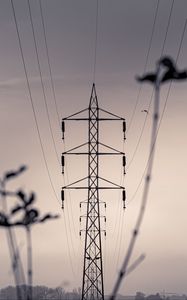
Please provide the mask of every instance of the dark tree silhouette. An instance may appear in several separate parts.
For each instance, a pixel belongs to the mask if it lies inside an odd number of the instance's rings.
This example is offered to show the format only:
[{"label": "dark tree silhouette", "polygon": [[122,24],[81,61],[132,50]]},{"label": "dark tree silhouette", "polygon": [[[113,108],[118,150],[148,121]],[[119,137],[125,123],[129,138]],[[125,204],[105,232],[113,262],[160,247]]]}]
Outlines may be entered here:
[{"label": "dark tree silhouette", "polygon": [[[19,288],[20,283],[21,279],[17,269],[18,269],[19,250],[15,244],[16,243],[15,238],[12,233],[12,227],[22,226],[26,229],[27,245],[27,273],[28,279],[27,300],[32,300],[32,273],[33,275],[32,266],[32,244],[31,229],[32,225],[41,223],[42,224],[49,220],[55,219],[59,217],[58,215],[53,215],[48,213],[40,217],[40,213],[38,209],[32,207],[36,199],[35,193],[31,193],[27,196],[23,190],[18,190],[17,192],[7,191],[5,188],[5,184],[7,180],[14,178],[20,174],[27,169],[25,166],[21,166],[17,171],[11,171],[6,173],[1,181],[1,187],[0,192],[3,203],[3,212],[0,212],[0,225],[8,230],[8,237],[10,253],[12,261],[12,269],[15,275],[15,282],[17,289],[17,297],[19,300],[23,299],[25,300],[25,296],[23,296]],[[6,196],[11,196],[19,198],[19,203],[17,203],[15,207],[12,208],[9,214],[6,203]],[[10,220],[13,218],[20,212],[22,213],[22,217],[15,221]]]},{"label": "dark tree silhouette", "polygon": [[33,192],[28,196],[21,190],[19,190],[16,194],[16,195],[20,200],[21,204],[17,204],[12,210],[11,212],[12,216],[16,214],[21,211],[23,212],[23,217],[19,220],[17,221],[12,225],[17,226],[22,226],[24,227],[26,231],[27,241],[27,264],[28,286],[28,291],[27,298],[28,300],[32,300],[32,288],[33,280],[32,259],[32,244],[31,229],[32,225],[45,222],[48,220],[55,219],[59,217],[58,215],[53,215],[49,213],[48,213],[41,217],[38,209],[34,208],[31,207],[35,201],[36,200],[36,196]]},{"label": "dark tree silhouette", "polygon": [[161,78],[157,78],[160,76],[160,72],[150,73],[148,73],[142,76],[138,76],[136,77],[137,81],[141,82],[145,82],[147,81],[153,84],[156,84],[156,81],[158,81],[159,85],[166,82],[166,81],[173,80],[183,80],[187,79],[187,70],[185,70],[179,71],[176,66],[172,58],[168,56],[165,56],[159,60],[157,64],[158,66],[158,68],[163,67],[165,68],[164,72],[161,76]]},{"label": "dark tree silhouette", "polygon": [[25,282],[25,278],[21,260],[20,257],[19,250],[17,246],[16,238],[12,229],[12,225],[9,220],[8,210],[7,205],[7,195],[6,186],[9,181],[10,180],[14,179],[18,176],[22,174],[28,168],[24,165],[22,165],[16,170],[12,170],[5,173],[0,181],[0,192],[2,204],[3,212],[0,213],[0,226],[1,226],[6,229],[7,241],[11,260],[11,264],[12,270],[14,277],[15,284],[17,288],[17,297],[18,299],[22,299],[21,291],[19,287],[20,282],[24,283]]},{"label": "dark tree silhouette", "polygon": [[129,262],[132,255],[133,251],[144,215],[146,207],[150,185],[152,173],[154,157],[155,153],[155,147],[157,135],[159,114],[160,94],[160,88],[163,83],[169,80],[176,80],[180,81],[187,78],[186,73],[187,75],[187,70],[180,71],[179,72],[174,62],[171,57],[167,56],[163,56],[156,64],[156,71],[152,73],[148,73],[141,76],[137,76],[136,78],[140,83],[148,81],[150,83],[154,86],[155,94],[153,113],[152,129],[150,147],[149,156],[146,171],[145,180],[140,210],[138,216],[132,236],[130,240],[124,260],[112,293],[110,300],[115,300],[116,296],[121,283],[127,273]]}]

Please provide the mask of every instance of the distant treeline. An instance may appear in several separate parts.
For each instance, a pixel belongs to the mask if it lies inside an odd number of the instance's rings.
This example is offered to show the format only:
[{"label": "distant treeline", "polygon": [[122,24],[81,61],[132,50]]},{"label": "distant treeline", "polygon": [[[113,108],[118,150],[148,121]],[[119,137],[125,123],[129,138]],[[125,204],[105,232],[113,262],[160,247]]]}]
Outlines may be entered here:
[{"label": "distant treeline", "polygon": [[[45,286],[33,286],[33,296],[32,300],[49,300],[47,299],[56,300],[80,300],[80,291],[76,289],[75,289],[71,292],[67,292],[61,287],[54,288],[50,288]],[[17,298],[16,287],[11,286],[7,286],[7,287],[0,289],[0,300],[20,300],[18,299]],[[27,298],[27,291],[28,287],[25,285],[21,285],[20,288],[22,296],[22,298],[26,300]]]},{"label": "distant treeline", "polygon": [[[50,288],[45,286],[34,286],[33,289],[33,299],[31,300],[46,300],[50,299],[51,300],[81,300],[81,289],[73,289],[73,291],[69,292],[65,291],[65,289],[61,287],[54,288]],[[181,295],[183,296],[173,294],[162,296],[158,293],[151,295],[146,296],[145,294],[141,292],[137,292],[135,296],[125,296],[119,295],[116,300],[187,300],[187,296],[185,295]],[[0,289],[0,300],[20,300],[18,299],[17,298],[16,287],[11,286],[7,286],[7,287]],[[27,292],[28,286],[24,285],[21,285],[20,287],[22,294],[23,299],[27,300]],[[105,296],[105,300],[109,300],[109,296]]]},{"label": "distant treeline", "polygon": [[138,300],[187,300],[187,296],[185,295],[179,296],[181,295],[173,294],[169,294],[165,293],[167,294],[161,296],[159,293],[157,293],[154,295],[150,295],[146,296],[145,294],[141,292],[137,292],[135,298],[133,299]]}]

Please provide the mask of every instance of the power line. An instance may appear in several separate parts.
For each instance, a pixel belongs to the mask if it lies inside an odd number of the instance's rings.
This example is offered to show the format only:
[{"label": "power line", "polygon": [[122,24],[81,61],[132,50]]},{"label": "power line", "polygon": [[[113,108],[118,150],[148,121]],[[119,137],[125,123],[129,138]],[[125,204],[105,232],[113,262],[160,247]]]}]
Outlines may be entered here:
[{"label": "power line", "polygon": [[[113,236],[116,236],[115,248],[114,253],[114,260],[113,260],[115,267],[115,269],[118,264],[119,259],[119,255],[121,242],[122,229],[124,220],[124,211],[122,214],[121,207],[121,194],[119,194],[118,205],[116,216],[114,229]],[[121,172],[120,185],[124,186],[124,181],[125,177],[123,173],[123,168],[121,165]],[[122,152],[126,152],[124,150],[125,143],[123,141],[123,148]],[[119,242],[119,246],[118,248],[118,244]],[[114,233],[117,232],[117,234]],[[116,225],[119,224],[118,226]],[[116,257],[116,261],[115,259]]]},{"label": "power line", "polygon": [[[127,166],[127,169],[125,170],[128,170],[134,159],[138,149],[144,132],[148,117],[148,114],[146,114],[142,128],[134,151],[131,159]],[[150,42],[146,58],[146,63],[144,68],[144,72],[145,72],[147,67],[148,59],[150,52],[152,42],[156,24],[156,21],[158,13],[159,4],[159,0],[158,0],[153,24],[152,31],[151,35]],[[170,25],[171,19],[174,3],[175,0],[172,1],[172,2],[170,11],[165,35],[161,52],[161,57],[163,54],[164,50]],[[140,187],[144,177],[147,168],[147,164],[146,167],[141,178],[139,183],[134,194],[133,195],[133,200],[137,193]],[[122,229],[124,222],[123,220],[122,224],[120,219],[119,224],[121,223],[121,227],[120,232],[121,232],[120,237],[118,256],[118,262],[119,260],[119,255],[121,250],[122,236]],[[135,115],[136,108],[139,101],[141,90],[142,86],[140,86],[138,95],[135,107],[134,113]],[[154,91],[153,89],[152,94],[149,103],[148,108],[148,112],[149,110],[153,99],[153,95]],[[132,200],[131,200],[128,202],[129,204]],[[129,131],[129,126],[128,129]],[[124,219],[124,214],[123,217]]]},{"label": "power line", "polygon": [[[146,55],[146,59],[143,72],[144,74],[145,72],[146,71],[149,57],[152,44],[155,28],[158,12],[160,0],[157,1],[157,2],[155,14],[152,28],[151,35],[149,43],[148,50]],[[128,134],[128,130],[129,131],[132,124],[132,122],[134,118],[138,103],[139,103],[141,93],[142,89],[142,85],[140,85],[136,101],[131,117],[129,123],[127,131]]]},{"label": "power line", "polygon": [[95,43],[94,56],[94,60],[93,75],[93,82],[95,82],[96,67],[97,59],[97,48],[98,32],[98,17],[99,5],[98,0],[97,0],[96,5],[96,21],[95,36]]},{"label": "power line", "polygon": [[29,96],[30,101],[33,113],[35,123],[39,140],[40,145],[44,162],[48,176],[50,183],[51,186],[55,196],[55,197],[59,203],[60,202],[56,193],[53,183],[48,166],[47,161],[45,154],[43,145],[40,132],[35,110],[32,95],[29,80],[26,65],[23,50],[20,36],[17,19],[16,16],[15,9],[14,5],[13,0],[10,0],[15,24],[18,40],[23,66],[26,79]]},{"label": "power line", "polygon": [[[110,299],[113,300],[115,299],[123,278],[126,276],[127,272],[128,265],[133,252],[143,219],[145,212],[148,199],[148,195],[150,187],[150,183],[152,175],[153,165],[155,154],[155,146],[159,130],[158,125],[162,124],[158,122],[159,117],[160,95],[160,89],[161,85],[164,81],[165,76],[160,79],[161,70],[162,62],[164,66],[167,65],[163,63],[164,59],[158,61],[155,74],[155,81],[151,81],[151,84],[154,84],[155,94],[153,113],[152,129],[151,138],[150,148],[147,166],[145,180],[142,197],[141,204],[137,219],[135,225],[127,250],[123,263],[116,282],[114,286],[112,294]],[[186,19],[184,29],[182,35],[181,42],[179,46],[179,50],[176,61],[177,62],[181,48],[187,22]],[[182,79],[186,79],[186,76],[180,77],[171,76],[166,80]],[[171,84],[170,84],[167,95],[166,99],[165,108],[166,106],[167,100],[170,94]],[[168,58],[172,65],[172,59]],[[169,73],[167,70],[165,74]],[[165,109],[162,113],[164,114]]]},{"label": "power line", "polygon": [[[54,81],[52,71],[50,59],[48,47],[47,37],[46,32],[45,24],[43,11],[42,4],[41,0],[39,0],[40,10],[41,17],[43,30],[45,43],[46,52],[48,64],[49,69],[50,77],[51,84],[53,97],[55,105],[56,111],[57,116],[59,124],[59,129],[61,125],[61,124],[59,112],[58,113],[57,99],[55,89]],[[64,142],[64,151],[66,151],[65,140]],[[75,225],[73,221],[74,232],[75,230]],[[67,174],[67,181],[69,181],[68,176],[68,171]],[[72,213],[72,207],[70,204],[71,211]],[[70,191],[69,194],[69,196],[71,199],[70,195]],[[65,181],[65,178],[64,179]],[[65,184],[66,186],[66,183]],[[72,214],[73,216],[73,213]]]},{"label": "power line", "polygon": [[[37,122],[36,112],[34,106],[31,90],[29,81],[28,76],[25,60],[20,36],[19,31],[17,20],[15,12],[15,8],[14,5],[13,0],[11,0],[11,4],[13,12],[14,19],[16,27],[17,34],[18,38],[21,55],[24,69],[27,85],[28,91],[33,113],[37,131],[41,148],[44,161],[47,172],[50,182],[52,189],[56,198],[58,202],[60,202],[56,193],[52,180],[49,170],[46,157],[45,155],[44,148],[42,142],[41,135],[39,129],[38,120]],[[64,221],[65,225],[66,235],[68,247],[68,251],[71,265],[73,275],[75,276],[74,270],[73,268],[73,264],[70,251],[70,247],[68,238],[67,229],[67,225],[65,217],[64,216]]]},{"label": "power line", "polygon": [[51,84],[53,97],[54,101],[55,107],[56,112],[59,124],[59,127],[61,122],[60,120],[60,116],[58,110],[56,94],[55,89],[54,80],[52,74],[51,61],[50,63],[49,51],[47,39],[44,17],[43,12],[42,4],[41,0],[39,0],[40,12],[42,22],[42,26],[44,35],[44,39],[45,43],[46,51],[47,58],[49,70]]},{"label": "power line", "polygon": [[70,246],[68,237],[67,224],[65,214],[64,215],[64,223],[65,227],[66,237],[68,248],[68,253],[71,266],[72,272],[74,277],[76,278],[74,269],[73,264],[72,258],[71,255]]},{"label": "power line", "polygon": [[[41,18],[43,31],[45,44],[47,59],[49,70],[50,79],[52,91],[55,107],[56,112],[58,120],[59,125],[59,129],[61,124],[60,118],[60,115],[58,111],[57,100],[54,82],[52,71],[48,46],[46,30],[42,5],[42,1],[40,0],[39,1],[40,12]],[[70,236],[71,246],[73,250],[74,254],[75,257],[75,249],[73,245],[73,242],[71,228],[70,215],[69,210],[67,205],[67,215],[69,226],[70,232]],[[69,202],[70,204],[71,215],[73,216],[73,212],[72,208],[70,191],[68,191],[70,200]],[[73,227],[75,235],[76,237],[76,233],[74,219],[72,218]],[[66,236],[67,234],[67,224],[65,227],[66,231]],[[66,147],[64,141],[64,150],[66,151],[65,149]],[[67,174],[67,181],[69,181],[68,178],[68,171]],[[65,185],[67,185],[67,183],[64,178]],[[69,244],[69,240],[67,238],[67,240]],[[68,244],[69,249],[70,251],[70,248]],[[65,215],[64,213],[64,217],[65,219]],[[71,261],[71,265],[73,265],[72,263]],[[73,272],[75,275],[74,271]],[[66,223],[66,220],[65,221]]]},{"label": "power line", "polygon": [[[179,46],[178,53],[177,51],[176,64],[178,61],[181,50],[183,42],[186,29],[187,25],[187,18],[185,21],[184,27],[182,33],[181,40]],[[164,105],[163,111],[161,115],[160,121],[158,129],[159,130],[161,125],[162,119],[163,119],[167,104],[171,88],[173,80],[172,82],[171,80],[168,91]]]},{"label": "power line", "polygon": [[[159,4],[160,0],[157,1],[157,3],[154,18],[151,34],[150,40],[149,43],[148,50],[146,55],[146,59],[144,69],[144,73],[147,67],[149,57],[152,44],[154,34],[156,23],[158,12]],[[120,218],[116,217],[116,221],[118,220],[119,227],[118,230],[117,239],[115,249],[115,254],[117,251],[117,243],[119,239],[119,244],[117,258],[117,263],[118,265],[120,250],[121,246],[122,234],[122,230],[124,222],[124,219],[121,223],[121,218],[124,218],[124,214],[122,215],[121,212],[119,217]],[[133,119],[135,114],[138,103],[140,98],[142,86],[140,85],[138,93],[137,98],[133,111],[129,124],[127,132],[127,134],[132,124]],[[141,129],[141,134],[140,136],[134,152],[132,158],[130,162],[132,162],[137,151],[138,147],[140,143],[141,138],[143,134],[144,129],[146,122],[147,121],[144,121],[144,125],[142,131]],[[115,229],[116,227],[116,222],[115,224]],[[127,169],[129,166],[128,164]],[[120,210],[119,211],[120,213]]]},{"label": "power line", "polygon": [[56,146],[51,124],[49,112],[47,101],[44,84],[43,80],[41,67],[39,57],[38,48],[36,40],[34,25],[32,15],[30,3],[30,0],[27,0],[28,5],[29,15],[32,31],[33,38],[34,42],[35,51],[37,60],[39,74],[41,83],[43,96],[46,110],[48,122],[49,124],[50,131],[53,144],[55,153],[57,158],[58,163],[60,164],[60,161],[58,155],[57,148]]},{"label": "power line", "polygon": [[[144,131],[146,123],[147,123],[148,115],[148,113],[147,113],[145,118],[144,121],[139,137],[135,148],[132,156],[127,166],[127,170],[128,170],[134,159],[140,144]],[[153,97],[153,90],[152,93],[151,98],[149,103],[148,108],[147,110],[149,111],[152,101]]]},{"label": "power line", "polygon": [[[167,94],[164,105],[163,110],[161,114],[161,115],[160,119],[156,136],[155,143],[161,126],[161,125],[164,115],[168,101],[172,85],[172,79],[169,84],[169,86]],[[129,201],[128,204],[132,202],[134,199],[141,185],[147,168],[148,163],[147,161],[143,174],[137,187],[133,195]],[[186,31],[187,23],[187,18],[185,21],[184,27],[182,33],[181,39],[178,51],[177,53],[176,62],[177,63],[180,53],[182,46],[183,41],[185,32]]]},{"label": "power line", "polygon": [[158,126],[159,113],[159,109],[160,103],[159,96],[160,84],[159,79],[160,69],[160,65],[157,65],[157,71],[156,69],[157,78],[155,84],[155,95],[153,111],[154,111],[153,116],[151,135],[151,138],[149,156],[148,165],[146,170],[146,174],[143,192],[140,209],[138,215],[132,235],[129,242],[124,260],[117,279],[113,289],[112,294],[110,299],[112,300],[116,299],[116,296],[123,278],[126,274],[130,259],[132,255],[136,240],[139,233],[140,227],[142,223],[145,212],[150,186],[150,182],[152,175],[153,165],[155,153],[155,144]]},{"label": "power line", "polygon": [[[46,53],[49,70],[50,79],[52,91],[55,107],[56,112],[59,125],[59,129],[60,127],[61,122],[60,119],[60,115],[58,111],[57,100],[55,89],[54,81],[52,71],[49,53],[45,24],[43,11],[42,4],[41,0],[39,0],[40,13],[41,17],[42,25],[43,30]],[[67,208],[67,221],[68,219],[70,237],[68,239],[67,224],[65,213],[64,215],[65,229],[68,246],[69,255],[72,271],[75,278],[74,264],[72,263],[72,259],[70,251],[70,247],[69,240],[70,240],[72,251],[73,249],[74,256],[76,256],[73,241],[71,229],[70,215],[68,207]],[[71,214],[73,217],[73,214],[71,202],[70,192],[69,191],[70,205]],[[76,236],[75,226],[74,221],[74,220],[72,217],[73,221],[73,227],[75,235]],[[65,177],[64,179],[65,184],[66,186]],[[68,178],[68,173],[67,175],[67,180]],[[65,149],[65,144],[64,147]]]},{"label": "power line", "polygon": [[[31,9],[30,4],[30,0],[28,0],[28,4],[30,20],[31,24],[34,42],[36,55],[37,59],[38,66],[40,77],[43,94],[45,104],[49,126],[53,143],[53,144],[58,162],[60,162],[58,156],[57,149],[55,143],[54,137],[50,120],[49,111],[48,107],[47,102],[44,85],[42,75],[41,67],[39,57],[38,50],[35,33],[34,26]],[[45,27],[43,25],[44,38],[46,47],[46,51],[50,73],[52,87],[53,95],[55,102],[56,105],[56,96],[54,88],[52,73],[49,57],[49,53],[48,51]],[[68,212],[68,221],[70,229],[70,236],[71,246],[75,256],[75,250],[73,244],[72,234],[71,231],[70,221],[69,210]],[[66,219],[64,214],[64,218],[65,228],[68,244],[69,257],[71,257],[70,252],[70,247],[68,237],[67,228],[67,224]],[[72,258],[70,258],[71,260],[71,265],[73,273],[74,277],[75,275],[72,260]],[[42,24],[44,25],[43,20],[44,22],[43,18],[40,19],[42,19]],[[40,16],[43,17],[43,14]]]},{"label": "power line", "polygon": [[[148,118],[148,114],[147,113],[141,130],[140,133],[135,149],[129,163],[128,162],[127,170],[128,170],[134,159],[138,149],[144,132],[145,126],[147,122]],[[163,55],[167,38],[172,14],[174,3],[175,0],[173,0],[171,6],[168,21],[166,29],[166,31],[163,43],[161,52],[160,57]],[[148,112],[151,105],[153,98],[154,89],[153,91],[152,89],[152,93],[148,106]]]},{"label": "power line", "polygon": [[122,219],[120,231],[120,235],[119,244],[117,256],[117,262],[116,265],[118,269],[120,255],[121,251],[122,241],[122,235],[124,227],[124,223],[125,213],[123,210],[122,215]]},{"label": "power line", "polygon": [[[154,34],[156,23],[158,12],[159,4],[160,0],[157,1],[157,2],[152,29],[148,49],[146,56],[145,66],[144,67],[144,71],[146,70],[150,53],[151,48]],[[117,258],[117,264],[118,266],[120,251],[121,251],[122,233],[123,230],[122,230],[124,222],[124,215],[123,213],[123,217],[121,213],[119,218],[116,218],[116,220],[119,220],[119,227],[117,237],[116,245],[115,250],[115,254],[117,250],[117,244],[119,238],[119,244]],[[140,85],[138,94],[134,109],[133,108],[133,113],[130,120],[129,125],[127,132],[128,132],[131,126],[136,110],[140,97],[142,86]],[[146,122],[147,121],[144,121],[144,125],[142,131],[141,129],[141,134],[136,147],[133,155],[131,160],[133,160],[140,142],[141,138],[143,134],[144,129]],[[121,223],[121,218],[123,219]],[[115,227],[116,229],[116,225],[115,223]]]},{"label": "power line", "polygon": [[175,0],[173,0],[171,6],[170,12],[167,25],[166,32],[164,40],[163,45],[161,52],[161,57],[163,55],[165,47],[166,42],[169,29],[171,20],[172,13]]}]

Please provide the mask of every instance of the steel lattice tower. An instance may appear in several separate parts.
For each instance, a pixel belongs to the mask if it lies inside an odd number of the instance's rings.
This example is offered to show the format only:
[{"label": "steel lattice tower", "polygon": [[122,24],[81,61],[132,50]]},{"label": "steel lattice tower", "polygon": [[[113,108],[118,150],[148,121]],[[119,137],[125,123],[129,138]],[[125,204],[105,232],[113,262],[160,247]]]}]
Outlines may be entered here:
[{"label": "steel lattice tower", "polygon": [[[65,154],[84,155],[88,155],[88,176],[83,178],[63,187],[61,195],[62,203],[62,208],[64,208],[64,189],[87,189],[87,200],[80,203],[86,204],[86,218],[85,229],[80,231],[85,231],[85,237],[84,260],[83,269],[82,292],[82,300],[104,300],[103,268],[102,257],[102,241],[101,232],[102,234],[101,222],[100,205],[104,204],[106,208],[106,203],[99,200],[99,189],[122,189],[123,202],[123,206],[125,209],[125,190],[123,186],[121,186],[99,176],[99,157],[102,155],[122,155],[123,159],[124,175],[126,162],[125,154],[109,146],[104,144],[99,141],[99,127],[100,121],[123,121],[123,125],[124,139],[125,139],[126,124],[125,119],[98,107],[98,101],[96,93],[95,84],[93,84],[90,98],[89,107],[78,112],[62,120],[62,137],[64,140],[65,125],[65,121],[88,121],[88,142],[87,142],[62,153],[62,173],[64,173],[65,160],[64,156]],[[77,116],[87,111],[88,113],[88,117],[81,117],[77,118]],[[87,147],[87,151],[76,152],[77,149]],[[86,181],[87,180],[86,186],[77,186],[78,183]],[[111,117],[100,117],[100,112],[108,115]],[[108,150],[104,152],[100,151],[100,146]],[[100,185],[100,181],[107,183],[107,186]]]},{"label": "steel lattice tower", "polygon": [[103,274],[102,257],[101,237],[100,218],[99,195],[99,178],[99,155],[98,157],[99,149],[99,114],[97,97],[95,89],[95,85],[93,85],[92,90],[89,107],[89,147],[88,172],[88,199],[87,206],[86,229],[85,245],[84,260],[83,277],[82,296],[82,300],[93,299],[98,299],[104,300]]}]

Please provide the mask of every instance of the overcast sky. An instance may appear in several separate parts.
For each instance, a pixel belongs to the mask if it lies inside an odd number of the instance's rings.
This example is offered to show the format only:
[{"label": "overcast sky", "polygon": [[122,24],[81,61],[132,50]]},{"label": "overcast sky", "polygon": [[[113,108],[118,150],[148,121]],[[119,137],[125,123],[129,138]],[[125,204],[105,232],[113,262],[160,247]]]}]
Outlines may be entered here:
[{"label": "overcast sky", "polygon": [[[33,241],[34,285],[44,284],[50,286],[63,286],[70,289],[81,286],[84,238],[79,238],[79,202],[86,199],[86,194],[74,192],[66,193],[65,209],[62,213],[60,200],[56,199],[47,174],[38,137],[27,87],[10,0],[0,0],[0,7],[0,99],[1,175],[7,170],[16,168],[22,164],[28,165],[29,170],[14,183],[10,183],[9,189],[20,187],[28,191],[37,191],[38,206],[43,213],[50,211],[61,215],[60,220],[33,228]],[[127,279],[119,291],[124,294],[133,294],[139,290],[149,293],[159,291],[187,293],[186,279],[187,275],[187,243],[186,239],[187,221],[186,215],[187,207],[186,175],[187,167],[186,117],[187,105],[187,82],[172,84],[167,105],[158,136],[152,183],[146,213],[133,256],[132,261],[142,253],[146,253],[146,259]],[[128,127],[137,98],[139,87],[134,75],[141,75],[144,69],[158,0],[99,0],[98,15],[98,31],[95,81],[99,106],[126,118]],[[60,118],[67,116],[88,106],[93,80],[93,74],[95,39],[96,0],[42,0],[42,4],[48,47]],[[123,213],[121,196],[118,192],[102,193],[102,200],[107,201],[106,220],[107,237],[103,241],[105,293],[110,293],[124,256],[135,222],[140,205],[143,185],[141,185],[135,197],[133,197],[144,171],[148,155],[152,110],[150,109],[142,138],[135,156],[127,172],[124,182],[127,194],[127,209]],[[37,119],[48,166],[55,189],[60,199],[61,186],[87,175],[87,159],[67,157],[65,180],[61,174],[61,170],[53,146],[41,85],[28,10],[27,1],[14,0],[16,16]],[[64,148],[50,83],[49,72],[38,0],[31,0],[31,8],[45,90],[51,123],[59,158]],[[160,0],[157,17],[146,70],[154,70],[156,61],[160,56],[173,0]],[[176,59],[187,14],[187,0],[176,0],[174,4],[164,52]],[[140,111],[148,108],[152,92],[151,86],[143,85],[133,122],[128,132],[125,148],[128,163],[132,159],[146,115]],[[13,283],[5,233],[1,228],[0,274],[0,287]],[[115,125],[108,123],[101,127],[101,140],[115,148],[123,149],[123,137],[121,124]],[[74,124],[66,123],[66,150],[87,140],[87,124]],[[120,184],[121,176],[121,160],[116,158],[107,158],[100,163],[100,174],[110,180]],[[178,67],[184,69],[187,65],[187,31],[185,33],[178,61]],[[16,234],[24,262],[26,257],[26,243],[23,229],[19,229]],[[163,109],[169,84],[165,84],[161,94],[161,112]]]}]

